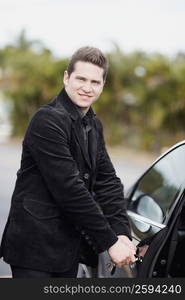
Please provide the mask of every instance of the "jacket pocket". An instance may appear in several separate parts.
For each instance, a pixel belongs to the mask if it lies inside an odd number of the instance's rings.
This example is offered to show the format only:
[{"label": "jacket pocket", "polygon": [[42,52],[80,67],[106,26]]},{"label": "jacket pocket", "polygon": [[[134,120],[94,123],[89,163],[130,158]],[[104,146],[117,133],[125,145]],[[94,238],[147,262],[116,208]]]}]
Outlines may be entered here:
[{"label": "jacket pocket", "polygon": [[49,219],[56,218],[61,216],[59,209],[58,210],[57,206],[50,204],[46,204],[36,200],[25,198],[23,201],[23,207],[29,214],[38,219],[43,220]]}]

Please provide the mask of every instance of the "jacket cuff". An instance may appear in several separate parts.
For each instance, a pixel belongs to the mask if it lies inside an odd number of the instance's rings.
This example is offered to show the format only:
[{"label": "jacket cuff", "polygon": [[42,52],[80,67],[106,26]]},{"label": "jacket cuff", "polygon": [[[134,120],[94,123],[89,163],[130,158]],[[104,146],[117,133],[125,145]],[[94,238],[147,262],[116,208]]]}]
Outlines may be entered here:
[{"label": "jacket cuff", "polygon": [[102,237],[101,242],[100,244],[99,241],[96,241],[95,251],[98,253],[104,252],[104,251],[108,250],[111,246],[117,242],[118,238],[116,234],[110,229],[109,234],[108,231],[106,235]]},{"label": "jacket cuff", "polygon": [[114,232],[115,232],[116,236],[121,235],[126,235],[131,241],[132,239],[132,237],[130,229],[128,226],[122,223],[118,222],[118,223],[111,224],[111,227]]},{"label": "jacket cuff", "polygon": [[88,231],[82,230],[81,233],[87,241],[89,245],[91,245],[94,251],[98,254],[107,250],[114,244],[117,242],[118,238],[114,231],[108,226],[106,229],[100,232],[100,231],[93,232],[93,234]]}]

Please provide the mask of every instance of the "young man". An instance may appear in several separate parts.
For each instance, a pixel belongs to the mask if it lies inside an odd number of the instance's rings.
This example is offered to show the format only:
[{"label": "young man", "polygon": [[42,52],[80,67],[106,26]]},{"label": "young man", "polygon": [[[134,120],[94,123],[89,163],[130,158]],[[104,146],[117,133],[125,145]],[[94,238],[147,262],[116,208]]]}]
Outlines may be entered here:
[{"label": "young man", "polygon": [[10,264],[14,278],[23,277],[27,278],[52,277],[77,277],[78,264],[81,258],[89,265],[97,265],[97,254],[107,250],[111,259],[118,267],[135,261],[135,248],[131,241],[129,225],[127,218],[122,184],[116,174],[105,147],[101,123],[92,110],[91,106],[99,97],[103,89],[108,69],[108,61],[98,48],[84,47],[76,51],[72,57],[67,69],[64,74],[64,87],[54,100],[48,104],[41,107],[34,115],[27,129],[23,142],[23,149],[20,169],[17,174],[16,186],[13,194],[9,216],[2,239],[1,254],[6,262]]}]

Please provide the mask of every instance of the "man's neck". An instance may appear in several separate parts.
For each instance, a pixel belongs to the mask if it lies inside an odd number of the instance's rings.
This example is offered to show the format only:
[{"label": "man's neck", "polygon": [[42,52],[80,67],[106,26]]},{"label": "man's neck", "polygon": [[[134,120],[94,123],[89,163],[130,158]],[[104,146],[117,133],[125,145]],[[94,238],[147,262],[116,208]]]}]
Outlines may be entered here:
[{"label": "man's neck", "polygon": [[89,107],[87,108],[83,108],[77,105],[76,106],[81,113],[81,114],[86,115],[87,111],[88,113]]}]

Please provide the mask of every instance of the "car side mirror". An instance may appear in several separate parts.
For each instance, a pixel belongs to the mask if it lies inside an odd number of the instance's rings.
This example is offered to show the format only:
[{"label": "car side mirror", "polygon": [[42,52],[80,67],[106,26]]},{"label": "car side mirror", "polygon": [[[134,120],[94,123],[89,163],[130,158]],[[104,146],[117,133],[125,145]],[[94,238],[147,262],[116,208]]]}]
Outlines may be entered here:
[{"label": "car side mirror", "polygon": [[162,210],[156,201],[150,196],[146,194],[141,194],[143,195],[139,195],[136,199],[132,199],[131,203],[130,201],[130,205],[129,209],[134,212],[140,215],[157,222],[162,224],[164,216]]}]

